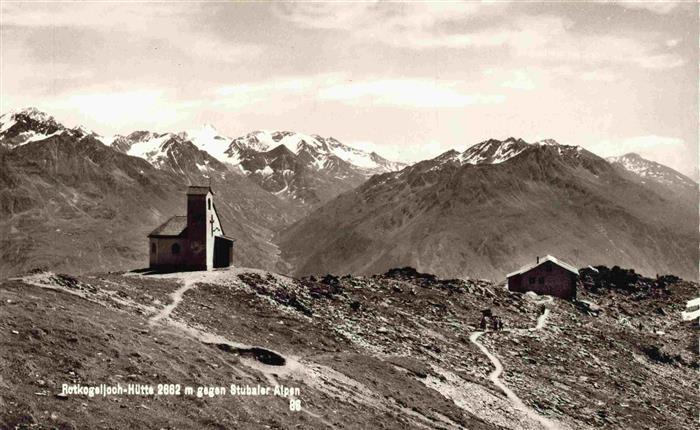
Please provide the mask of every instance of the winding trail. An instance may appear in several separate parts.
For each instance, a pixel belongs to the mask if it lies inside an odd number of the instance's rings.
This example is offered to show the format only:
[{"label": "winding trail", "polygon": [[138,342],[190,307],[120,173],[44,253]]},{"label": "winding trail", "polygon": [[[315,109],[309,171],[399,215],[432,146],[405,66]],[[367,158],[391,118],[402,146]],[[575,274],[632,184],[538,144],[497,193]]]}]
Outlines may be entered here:
[{"label": "winding trail", "polygon": [[[509,388],[499,379],[504,369],[502,364],[499,359],[486,348],[478,339],[488,331],[476,331],[471,334],[469,339],[474,344],[486,355],[493,365],[494,369],[488,376],[489,380],[502,391],[513,405],[515,407],[524,413],[530,418],[539,423],[547,430],[559,430],[563,427],[553,421],[541,415],[536,411],[528,406]],[[550,312],[549,308],[545,308],[544,312],[538,317],[535,327],[526,329],[503,330],[512,332],[525,331],[534,331],[541,330],[545,325]],[[551,302],[553,298],[549,297],[536,303],[541,304]]]},{"label": "winding trail", "polygon": [[[180,280],[184,284],[171,294],[172,301],[149,320],[149,325],[162,321],[180,332],[201,342],[227,352],[235,353],[240,356],[240,363],[252,370],[258,371],[267,381],[270,386],[278,386],[280,377],[288,378],[302,383],[340,401],[349,401],[360,407],[373,407],[384,413],[400,411],[415,418],[414,424],[427,429],[434,428],[436,420],[446,428],[460,430],[465,428],[447,417],[436,413],[434,417],[428,417],[402,406],[392,398],[388,399],[363,384],[348,376],[327,366],[292,356],[285,356],[268,349],[233,342],[220,335],[191,326],[185,322],[170,318],[171,313],[182,301],[186,292],[195,287],[197,283],[208,282],[225,279],[227,272],[205,272],[190,274],[169,274],[161,277]],[[305,408],[301,411],[324,424],[328,428],[338,428],[336,424]],[[271,355],[280,357],[283,362],[272,365],[259,357],[258,352],[268,357]],[[234,369],[239,374],[252,379],[256,376]],[[250,269],[246,269],[247,273],[256,273]],[[231,270],[227,273],[235,273]]]},{"label": "winding trail", "polygon": [[[47,272],[15,279],[34,286],[63,292],[103,305],[108,301],[114,301],[139,310],[141,315],[149,315],[148,324],[156,329],[195,340],[227,353],[237,354],[239,358],[235,364],[221,356],[215,357],[220,362],[219,366],[233,373],[239,379],[256,381],[267,380],[269,386],[276,386],[294,381],[337,401],[350,404],[359,410],[370,408],[383,415],[403,414],[407,416],[412,427],[429,429],[438,428],[465,430],[463,426],[450,417],[433,410],[423,412],[408,407],[393,397],[387,396],[358,380],[327,365],[317,363],[303,357],[282,355],[270,349],[238,343],[214,332],[208,331],[206,327],[192,325],[171,315],[182,304],[186,294],[200,284],[221,284],[234,283],[240,285],[236,275],[240,273],[257,273],[266,276],[268,272],[256,269],[232,268],[225,271],[193,272],[148,275],[149,278],[173,280],[182,284],[169,294],[170,302],[161,308],[125,300],[116,294],[117,290],[108,290],[104,293],[61,285],[53,273]],[[339,422],[318,405],[310,404],[300,411],[330,429],[342,428],[344,424]],[[124,278],[146,276],[133,273],[125,274]],[[118,287],[122,285],[109,280],[102,280]]]}]

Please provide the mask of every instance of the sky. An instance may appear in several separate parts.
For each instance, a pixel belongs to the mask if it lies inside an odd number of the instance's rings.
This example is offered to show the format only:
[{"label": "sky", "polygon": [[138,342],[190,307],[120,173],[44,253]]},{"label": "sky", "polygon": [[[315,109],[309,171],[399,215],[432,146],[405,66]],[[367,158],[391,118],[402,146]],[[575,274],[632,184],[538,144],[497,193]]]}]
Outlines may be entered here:
[{"label": "sky", "polygon": [[235,2],[11,2],[0,2],[0,112],[34,105],[69,126],[83,125],[105,136],[146,129],[158,132],[192,130],[211,123],[224,135],[234,137],[256,130],[289,130],[335,137],[341,141],[403,162],[431,158],[450,149],[462,150],[488,138],[521,137],[529,141],[551,137],[561,143],[582,146],[604,157],[633,151],[697,179],[698,149],[698,3],[648,2],[354,2],[327,3]]}]

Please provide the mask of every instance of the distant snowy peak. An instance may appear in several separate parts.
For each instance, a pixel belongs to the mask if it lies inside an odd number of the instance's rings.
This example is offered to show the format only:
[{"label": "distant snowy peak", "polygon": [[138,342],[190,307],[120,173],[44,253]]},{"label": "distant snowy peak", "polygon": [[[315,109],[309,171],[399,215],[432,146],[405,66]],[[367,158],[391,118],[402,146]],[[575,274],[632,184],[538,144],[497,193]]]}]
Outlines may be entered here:
[{"label": "distant snowy peak", "polygon": [[237,138],[231,142],[231,147],[236,150],[250,150],[258,152],[266,152],[278,146],[282,145],[289,149],[293,154],[298,154],[300,150],[306,149],[310,149],[315,152],[322,151],[324,146],[323,139],[318,136],[313,136],[295,132],[287,131],[276,131],[258,130]]},{"label": "distant snowy peak", "polygon": [[234,152],[249,151],[251,150],[257,152],[265,152],[271,149],[274,145],[274,141],[271,136],[271,133],[266,131],[255,131],[239,137],[232,140],[228,152],[232,157]]},{"label": "distant snowy peak", "polygon": [[163,159],[167,156],[168,144],[172,142],[179,143],[183,142],[187,139],[182,133],[178,134],[170,133],[157,133],[142,130],[133,132],[125,136],[115,136],[111,143],[113,148],[128,155],[139,157],[144,159],[155,166],[159,167],[163,164]]},{"label": "distant snowy peak", "polygon": [[289,131],[255,131],[246,135],[233,139],[226,153],[229,163],[238,164],[249,152],[267,152],[277,147],[282,146],[309,163],[313,167],[320,170],[335,164],[333,158],[335,157],[369,174],[398,170],[406,166],[402,163],[393,162],[386,159],[373,152],[368,152],[345,145],[333,137],[324,138],[318,135],[311,135]]},{"label": "distant snowy peak", "polygon": [[199,149],[205,151],[218,160],[224,162],[229,162],[227,151],[231,143],[232,138],[221,135],[213,125],[209,124],[204,124],[200,129],[188,131],[180,134],[183,138],[188,139]]},{"label": "distant snowy peak", "polygon": [[458,160],[463,164],[499,164],[512,158],[518,155],[527,149],[528,143],[521,139],[509,138],[504,141],[500,141],[495,139],[491,139],[477,144],[469,148],[458,156]]},{"label": "distant snowy peak", "polygon": [[3,124],[2,131],[4,131],[15,123],[18,122],[24,122],[43,123],[48,124],[52,123],[58,126],[58,124],[53,117],[33,107],[29,107],[27,108],[13,110],[0,116],[0,120]]},{"label": "distant snowy peak", "polygon": [[549,138],[547,139],[540,140],[534,143],[536,144],[546,146],[569,146],[567,145],[563,145],[553,139]]},{"label": "distant snowy peak", "polygon": [[290,131],[255,131],[233,139],[219,133],[215,127],[208,123],[199,129],[176,133],[157,133],[149,131],[136,131],[126,135],[102,136],[82,126],[69,128],[58,122],[51,116],[35,108],[26,108],[5,113],[0,118],[0,145],[11,148],[63,134],[80,139],[90,136],[123,153],[145,159],[155,165],[161,164],[157,161],[164,156],[164,145],[171,140],[175,143],[190,142],[198,149],[207,153],[220,162],[239,166],[245,159],[257,153],[266,153],[279,146],[287,148],[300,162],[317,170],[326,170],[336,172],[340,169],[350,168],[366,176],[373,174],[399,170],[407,165],[388,160],[375,153],[353,148],[332,137],[325,138],[318,135],[311,135]]},{"label": "distant snowy peak", "polygon": [[551,148],[556,151],[559,156],[563,156],[578,157],[582,151],[580,146],[563,145],[552,139],[545,139],[530,143],[520,138],[510,137],[504,140],[491,139],[477,143],[461,153],[455,150],[450,150],[433,159],[438,165],[446,163],[464,165],[468,164],[475,165],[500,164],[516,157],[529,149],[540,147],[546,147]]},{"label": "distant snowy peak", "polygon": [[403,162],[393,161],[387,159],[377,154],[376,152],[372,151],[370,154],[370,159],[379,166],[379,168],[386,172],[398,171],[408,166],[408,164]]},{"label": "distant snowy peak", "polygon": [[[189,132],[171,133],[157,133],[149,131],[135,131],[126,136],[116,136],[110,145],[115,149],[128,155],[144,159],[156,168],[166,170],[189,177],[203,173],[209,175],[215,172],[223,172],[228,171],[227,167],[208,152],[203,150],[194,143],[200,136],[191,136]],[[199,139],[200,145],[203,140]]]},{"label": "distant snowy peak", "polygon": [[694,187],[698,185],[689,178],[671,168],[656,162],[646,159],[635,153],[629,153],[625,155],[605,158],[607,161],[637,175],[646,180],[652,180],[667,185],[673,185],[677,184],[689,187]]},{"label": "distant snowy peak", "polygon": [[638,154],[634,153],[629,153],[624,155],[618,156],[607,157],[606,160],[611,163],[620,165],[629,171],[644,177],[652,173],[653,173],[655,163],[645,159]]},{"label": "distant snowy peak", "polygon": [[52,117],[45,113],[35,108],[27,108],[8,112],[0,116],[0,141],[4,145],[10,147],[17,147],[35,141],[42,140],[47,138],[67,131],[66,127],[59,123]]},{"label": "distant snowy peak", "polygon": [[75,138],[81,139],[88,136],[91,136],[99,140],[103,140],[103,138],[91,130],[83,126],[78,126],[73,128],[69,128],[58,122],[51,116],[35,108],[31,107],[29,108],[21,109],[8,112],[0,116],[0,144],[12,148],[24,145],[28,143],[39,141],[55,136],[65,134]]}]

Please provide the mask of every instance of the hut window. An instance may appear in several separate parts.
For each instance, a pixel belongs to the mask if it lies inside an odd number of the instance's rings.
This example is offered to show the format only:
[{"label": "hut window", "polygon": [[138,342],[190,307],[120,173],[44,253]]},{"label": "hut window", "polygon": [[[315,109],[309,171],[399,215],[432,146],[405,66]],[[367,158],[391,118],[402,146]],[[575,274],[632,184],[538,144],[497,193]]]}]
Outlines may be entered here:
[{"label": "hut window", "polygon": [[172,254],[179,254],[180,252],[180,246],[178,243],[174,243],[171,248]]},{"label": "hut window", "polygon": [[153,243],[151,245],[151,251],[152,253],[156,253],[156,245],[157,244]]},{"label": "hut window", "polygon": [[544,284],[544,277],[539,277],[538,281],[540,285],[541,284]]},{"label": "hut window", "polygon": [[207,199],[208,203],[208,210],[211,210],[211,199]]},{"label": "hut window", "polygon": [[529,284],[535,284],[535,282],[536,278],[534,277],[530,277],[529,280]]}]

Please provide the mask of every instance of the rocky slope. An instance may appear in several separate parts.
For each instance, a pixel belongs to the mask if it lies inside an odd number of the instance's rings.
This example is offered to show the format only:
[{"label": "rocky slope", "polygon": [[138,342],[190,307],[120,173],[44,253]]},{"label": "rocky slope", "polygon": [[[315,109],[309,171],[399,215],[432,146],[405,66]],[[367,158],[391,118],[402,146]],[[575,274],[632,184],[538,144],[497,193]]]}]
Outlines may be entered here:
[{"label": "rocky slope", "polygon": [[375,273],[399,265],[410,265],[442,276],[502,279],[505,274],[534,259],[536,255],[553,254],[580,266],[608,261],[620,265],[633,265],[647,274],[670,272],[692,279],[697,279],[697,190],[678,188],[678,194],[663,192],[638,180],[605,160],[579,147],[560,145],[550,140],[530,144],[511,138],[504,141],[486,141],[462,153],[451,151],[396,172],[375,176],[361,186],[334,199],[284,231],[279,240],[285,258],[293,264],[297,275],[332,272],[362,274]]},{"label": "rocky slope", "polygon": [[[696,340],[692,322],[681,323],[683,304],[695,295],[699,286],[672,278],[648,279],[624,270],[600,267],[583,273],[578,303],[510,292],[488,281],[444,280],[406,268],[371,277],[333,277],[294,279],[257,270],[242,269],[162,275],[119,273],[76,276],[40,273],[0,283],[0,427],[5,428],[304,428],[352,428],[533,429],[552,428],[570,429],[691,428],[697,418],[695,405],[689,399],[697,372]],[[61,394],[63,384],[102,385],[181,384],[181,395],[117,395],[92,397]],[[298,388],[292,399],[278,396],[184,395],[184,386],[230,388],[230,384]],[[505,330],[480,334],[476,326],[484,308],[503,318]],[[503,368],[498,380],[510,391],[509,398],[491,379],[495,359]],[[290,401],[299,400],[300,411],[290,410]]]}]

